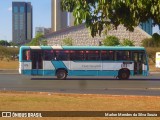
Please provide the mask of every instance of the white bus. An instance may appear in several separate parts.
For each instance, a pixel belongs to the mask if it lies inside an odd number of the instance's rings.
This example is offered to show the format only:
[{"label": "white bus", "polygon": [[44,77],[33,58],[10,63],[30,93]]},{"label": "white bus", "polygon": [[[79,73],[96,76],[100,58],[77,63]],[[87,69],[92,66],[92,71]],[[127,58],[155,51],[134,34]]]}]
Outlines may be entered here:
[{"label": "white bus", "polygon": [[111,46],[110,47],[102,46],[22,46],[21,48],[20,46],[19,59],[19,72],[20,74],[29,75],[42,75],[57,76],[58,79],[66,79],[67,76],[114,76],[119,78],[120,79],[129,79],[130,76],[141,75],[143,76],[147,76],[149,71],[148,60],[146,52],[144,47],[125,47],[119,46],[115,47]]}]

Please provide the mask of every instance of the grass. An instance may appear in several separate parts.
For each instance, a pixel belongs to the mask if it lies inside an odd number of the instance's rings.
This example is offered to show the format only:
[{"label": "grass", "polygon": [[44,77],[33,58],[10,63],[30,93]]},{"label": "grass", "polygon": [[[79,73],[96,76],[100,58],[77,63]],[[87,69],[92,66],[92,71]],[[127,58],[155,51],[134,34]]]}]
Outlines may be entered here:
[{"label": "grass", "polygon": [[150,71],[159,72],[160,72],[160,68],[156,68],[155,65],[155,63],[151,62],[149,62],[149,67]]},{"label": "grass", "polygon": [[19,65],[19,63],[16,59],[16,61],[12,61],[2,60],[4,61],[0,61],[0,69],[18,69]]},{"label": "grass", "polygon": [[[159,111],[160,105],[160,97],[154,97],[156,96],[151,97],[143,96],[120,96],[102,95],[88,94],[90,95],[78,94],[66,94],[46,93],[33,93],[13,92],[2,92],[4,91],[0,92],[0,102],[1,106],[0,107],[0,111]],[[88,120],[92,119],[96,120],[107,119],[116,119],[120,120],[127,119],[125,120],[132,119],[141,119],[145,120],[147,119],[149,120],[149,118],[142,118],[144,117],[139,118],[135,117],[123,118],[100,118],[97,117],[93,118],[55,118],[58,119],[79,120],[84,120],[84,119]],[[156,118],[151,118],[157,120],[160,118],[158,118],[154,117]],[[49,118],[45,118],[45,120],[51,119]],[[31,120],[33,119],[28,119]]]}]

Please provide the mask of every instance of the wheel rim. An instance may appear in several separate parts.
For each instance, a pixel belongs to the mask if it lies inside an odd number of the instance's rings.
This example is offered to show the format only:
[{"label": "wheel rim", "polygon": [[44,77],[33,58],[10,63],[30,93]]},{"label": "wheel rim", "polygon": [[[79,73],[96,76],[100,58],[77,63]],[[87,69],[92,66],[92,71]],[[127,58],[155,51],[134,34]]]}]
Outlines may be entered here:
[{"label": "wheel rim", "polygon": [[126,73],[122,73],[122,78],[125,79],[127,78],[127,74]]},{"label": "wheel rim", "polygon": [[65,77],[65,73],[63,72],[61,72],[58,74],[59,78],[64,78]]},{"label": "wheel rim", "polygon": [[66,76],[66,72],[64,71],[59,71],[57,74],[57,78],[60,79],[65,79]]}]

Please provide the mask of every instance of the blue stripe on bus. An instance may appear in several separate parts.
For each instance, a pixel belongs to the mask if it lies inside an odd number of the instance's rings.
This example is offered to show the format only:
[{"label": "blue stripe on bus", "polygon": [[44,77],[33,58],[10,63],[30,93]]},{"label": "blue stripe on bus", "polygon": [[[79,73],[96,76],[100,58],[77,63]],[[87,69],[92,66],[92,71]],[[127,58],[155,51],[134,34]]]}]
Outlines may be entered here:
[{"label": "blue stripe on bus", "polygon": [[143,47],[138,47],[132,46],[134,47],[130,46],[63,46],[61,47],[65,50],[145,50],[145,48]]},{"label": "blue stripe on bus", "polygon": [[42,50],[52,50],[54,49],[50,46],[40,46]]},{"label": "blue stripe on bus", "polygon": [[[86,70],[88,71],[80,70],[69,70],[68,72],[68,76],[118,76],[118,69],[117,71],[107,70],[100,71],[98,70]],[[55,70],[22,70],[22,74],[29,75],[42,75],[47,76],[49,75],[54,76],[56,75]],[[132,69],[130,72],[130,76],[133,76],[134,75],[134,71]],[[143,71],[144,74],[142,75],[147,76],[147,72],[145,71]]]},{"label": "blue stripe on bus", "polygon": [[56,70],[60,68],[64,68],[64,69],[68,70],[64,63],[61,61],[51,61]]}]

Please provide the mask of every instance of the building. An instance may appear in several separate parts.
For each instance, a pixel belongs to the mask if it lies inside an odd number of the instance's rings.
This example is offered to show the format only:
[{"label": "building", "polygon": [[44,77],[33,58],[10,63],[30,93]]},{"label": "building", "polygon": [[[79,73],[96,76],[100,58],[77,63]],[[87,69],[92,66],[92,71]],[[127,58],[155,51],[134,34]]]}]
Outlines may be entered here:
[{"label": "building", "polygon": [[32,6],[30,2],[12,2],[12,41],[17,44],[21,44],[26,42],[32,39]]},{"label": "building", "polygon": [[[74,26],[70,27],[65,29],[50,33],[50,34],[45,35],[45,39],[47,39],[48,46],[49,45],[53,46],[56,45],[63,45],[63,41],[65,38],[69,38],[73,39],[73,43],[72,44],[76,46],[96,46],[100,45],[100,44],[106,36],[105,34],[102,34],[101,37],[97,34],[98,35],[93,38],[90,34],[90,32],[88,28],[86,28],[84,24],[80,24],[82,25]],[[146,38],[151,38],[151,36],[140,28],[138,27],[135,28],[133,32],[127,31],[125,27],[121,25],[119,26],[118,26],[117,30],[112,30],[108,31],[107,35],[112,35],[118,37],[122,43],[123,38],[124,39],[126,39],[133,40],[135,45],[138,46],[142,45],[141,44],[141,41]]]},{"label": "building", "polygon": [[69,27],[74,26],[74,22],[75,18],[74,19],[73,13],[69,13]]},{"label": "building", "polygon": [[60,5],[61,0],[51,0],[51,11],[52,9],[51,14],[51,23],[52,27],[51,25],[52,31],[56,31],[66,28],[68,25],[68,13],[66,12],[62,12]]},{"label": "building", "polygon": [[153,34],[153,30],[151,29],[153,29],[152,25],[153,27],[152,23],[152,19],[149,19],[148,21],[141,23],[139,24],[141,25],[139,25],[141,29],[142,29],[146,32],[151,35]]},{"label": "building", "polygon": [[37,35],[39,33],[43,34],[43,35],[51,33],[51,28],[40,27],[36,27],[35,30],[35,35]]}]

